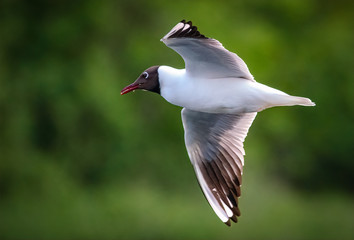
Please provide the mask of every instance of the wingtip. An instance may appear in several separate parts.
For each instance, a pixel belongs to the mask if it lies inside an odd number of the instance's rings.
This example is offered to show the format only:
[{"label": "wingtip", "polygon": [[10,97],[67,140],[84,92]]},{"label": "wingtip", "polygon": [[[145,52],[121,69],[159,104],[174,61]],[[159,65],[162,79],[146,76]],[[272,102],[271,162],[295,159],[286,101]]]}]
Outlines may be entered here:
[{"label": "wingtip", "polygon": [[237,215],[233,215],[231,218],[232,221],[236,223],[238,222],[238,220],[236,216]]},{"label": "wingtip", "polygon": [[[196,26],[193,26],[192,21],[187,21],[184,19],[183,19],[167,34],[160,40],[163,41],[163,42],[168,39],[171,38],[192,38],[207,39],[209,38],[199,32]],[[190,25],[188,26],[186,28],[186,25]]]},{"label": "wingtip", "polygon": [[231,226],[231,223],[230,218],[227,222],[223,222],[229,227]]}]

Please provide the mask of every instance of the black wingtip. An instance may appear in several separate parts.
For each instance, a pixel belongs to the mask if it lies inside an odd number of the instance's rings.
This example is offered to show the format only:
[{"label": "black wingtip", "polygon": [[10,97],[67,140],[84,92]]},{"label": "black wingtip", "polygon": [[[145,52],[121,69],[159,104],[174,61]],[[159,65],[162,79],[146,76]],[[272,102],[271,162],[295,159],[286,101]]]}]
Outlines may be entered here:
[{"label": "black wingtip", "polygon": [[231,225],[231,221],[229,220],[226,222],[224,222],[226,225],[230,227]]},{"label": "black wingtip", "polygon": [[[184,19],[180,21],[184,26],[169,36],[167,37],[170,38],[195,38],[202,39],[206,39],[209,37],[206,37],[198,31],[196,26],[193,26],[192,21],[187,21]],[[184,29],[184,28],[187,23],[189,26],[188,28]]]}]

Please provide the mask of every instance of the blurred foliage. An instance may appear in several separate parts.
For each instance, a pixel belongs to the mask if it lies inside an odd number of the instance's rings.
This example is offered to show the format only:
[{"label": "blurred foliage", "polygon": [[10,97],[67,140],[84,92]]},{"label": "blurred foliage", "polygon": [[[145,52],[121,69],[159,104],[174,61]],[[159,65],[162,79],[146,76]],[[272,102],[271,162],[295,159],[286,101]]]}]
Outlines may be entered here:
[{"label": "blurred foliage", "polygon": [[[319,0],[225,1],[92,1],[39,1],[1,0],[0,5],[0,239],[232,239],[353,239],[354,207],[353,201],[354,163],[354,30],[354,1],[340,1],[324,2]],[[168,104],[159,95],[141,92],[120,97],[119,92],[149,66],[160,64],[183,68],[184,64],[180,57],[158,40],[182,19],[192,20],[203,34],[220,40],[226,48],[239,54],[247,63],[256,80],[294,95],[310,97],[318,105],[314,108],[295,107],[270,109],[258,114],[244,146],[247,153],[242,197],[240,202],[243,215],[238,223],[231,228],[225,227],[217,218],[204,199],[196,181],[185,150],[179,108]]]}]

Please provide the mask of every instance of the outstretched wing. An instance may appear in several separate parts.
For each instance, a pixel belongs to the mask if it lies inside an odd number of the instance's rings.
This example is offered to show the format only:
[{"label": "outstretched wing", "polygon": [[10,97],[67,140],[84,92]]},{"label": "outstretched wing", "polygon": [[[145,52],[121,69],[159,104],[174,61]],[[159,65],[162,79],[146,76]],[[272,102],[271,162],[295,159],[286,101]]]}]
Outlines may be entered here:
[{"label": "outstretched wing", "polygon": [[219,218],[229,226],[231,218],[235,223],[240,215],[240,211],[238,207],[238,198],[241,194],[240,190],[244,160],[244,153],[243,143],[249,129],[257,113],[225,114],[220,114],[206,113],[189,110],[184,108],[182,111],[182,119],[185,132],[185,142],[189,157],[193,165],[200,186],[207,200]]},{"label": "outstretched wing", "polygon": [[170,32],[161,39],[166,45],[181,55],[185,62],[187,72],[192,75],[207,78],[224,78],[229,77],[242,78],[255,81],[253,77],[249,71],[247,66],[243,60],[237,55],[225,49],[219,41],[206,37],[199,32],[196,27],[192,25],[192,22],[187,22],[183,20],[175,26]]}]

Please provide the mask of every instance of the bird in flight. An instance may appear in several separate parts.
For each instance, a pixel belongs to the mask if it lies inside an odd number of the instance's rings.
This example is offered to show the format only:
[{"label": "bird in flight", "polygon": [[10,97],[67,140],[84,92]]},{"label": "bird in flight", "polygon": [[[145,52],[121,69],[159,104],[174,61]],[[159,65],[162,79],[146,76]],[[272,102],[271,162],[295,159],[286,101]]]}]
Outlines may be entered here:
[{"label": "bird in flight", "polygon": [[175,51],[184,59],[186,69],[177,69],[167,66],[153,66],[143,71],[136,81],[126,87],[121,91],[122,95],[138,89],[146,90],[160,94],[163,98],[172,104],[183,107],[181,112],[183,125],[185,133],[185,145],[200,186],[207,200],[218,217],[227,225],[231,225],[230,219],[236,222],[240,214],[238,199],[241,194],[240,187],[241,187],[245,153],[243,143],[250,127],[258,112],[270,107],[299,105],[306,106],[316,106],[310,99],[296,96],[291,96],[281,91],[256,82],[244,61],[237,55],[225,49],[219,41],[206,37],[198,31],[197,27],[192,25],[191,21],[182,20],[168,33],[161,40],[164,44]]}]

